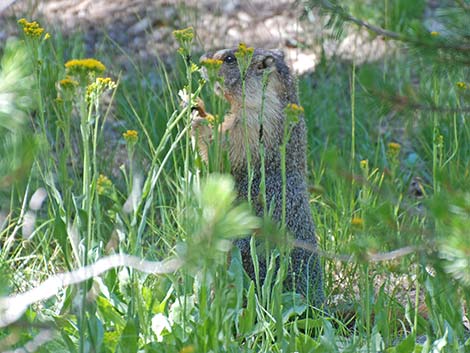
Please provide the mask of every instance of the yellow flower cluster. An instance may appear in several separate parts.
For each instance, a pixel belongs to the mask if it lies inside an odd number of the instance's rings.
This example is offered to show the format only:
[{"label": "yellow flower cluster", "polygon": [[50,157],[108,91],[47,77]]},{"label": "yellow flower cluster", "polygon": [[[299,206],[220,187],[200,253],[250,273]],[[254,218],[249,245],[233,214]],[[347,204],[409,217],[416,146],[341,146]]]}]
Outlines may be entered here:
[{"label": "yellow flower cluster", "polygon": [[112,187],[112,183],[110,179],[106,176],[102,174],[100,174],[97,180],[97,190],[98,194],[102,195],[103,194],[107,191],[106,190]]},{"label": "yellow flower cluster", "polygon": [[400,152],[401,146],[399,143],[394,142],[390,142],[388,145],[388,148],[390,152],[393,152],[397,154]]},{"label": "yellow flower cluster", "polygon": [[300,114],[304,113],[304,109],[303,107],[298,105],[294,103],[290,103],[287,105],[287,109],[288,109],[295,113]]},{"label": "yellow flower cluster", "polygon": [[75,90],[79,84],[79,83],[70,76],[67,75],[65,78],[57,82],[57,88],[58,96],[56,97],[56,101],[59,105],[60,104],[65,100],[66,101],[72,101],[75,95]]},{"label": "yellow flower cluster", "polygon": [[218,118],[212,114],[208,113],[207,112],[205,117],[204,117],[208,122],[211,126],[213,126],[218,122]]},{"label": "yellow flower cluster", "polygon": [[97,79],[97,83],[104,86],[108,87],[113,88],[112,85],[113,87],[115,83],[114,82],[111,78],[108,77],[104,78],[100,77],[98,78]]},{"label": "yellow flower cluster", "polygon": [[193,345],[189,345],[184,347],[180,350],[180,353],[194,353],[195,351],[195,347]]},{"label": "yellow flower cluster", "polygon": [[88,73],[100,74],[104,72],[106,68],[101,62],[95,59],[91,58],[85,59],[73,59],[64,64],[67,70],[70,75],[79,75],[83,74]]},{"label": "yellow flower cluster", "polygon": [[299,121],[299,116],[303,114],[304,112],[304,108],[294,103],[290,103],[286,106],[285,111],[287,118],[287,123],[298,123]]},{"label": "yellow flower cluster", "polygon": [[98,98],[105,90],[112,89],[116,88],[116,83],[109,78],[110,77],[104,78],[99,77],[92,83],[87,86],[86,94],[86,98],[89,103],[94,100]]},{"label": "yellow flower cluster", "polygon": [[34,38],[37,38],[41,36],[44,31],[44,27],[43,29],[36,21],[30,22],[25,19],[26,18],[21,18],[23,19],[18,20],[18,24],[20,24],[26,36]]},{"label": "yellow flower cluster", "polygon": [[236,54],[237,57],[250,57],[252,56],[254,52],[254,48],[252,47],[247,47],[245,43],[241,42],[238,47]]},{"label": "yellow flower cluster", "polygon": [[175,38],[180,44],[181,45],[183,45],[183,43],[191,42],[194,37],[194,31],[193,27],[189,27],[187,28],[173,31],[173,34]]},{"label": "yellow flower cluster", "polygon": [[206,69],[207,78],[213,85],[216,81],[222,83],[222,79],[223,78],[219,77],[219,72],[221,67],[223,63],[223,61],[215,59],[210,58],[202,60],[201,59],[200,65]]},{"label": "yellow flower cluster", "polygon": [[194,30],[191,26],[187,28],[173,31],[173,34],[178,43],[179,43],[180,47],[178,50],[179,54],[183,57],[186,63],[189,63],[191,60],[190,61],[191,44],[194,37]]},{"label": "yellow flower cluster", "polygon": [[127,142],[133,144],[137,142],[138,138],[138,132],[135,130],[127,130],[127,131],[122,134],[122,135],[126,141]]},{"label": "yellow flower cluster", "polygon": [[245,78],[247,73],[253,56],[254,50],[255,49],[251,47],[247,47],[246,44],[241,42],[238,47],[237,51],[235,53],[235,57],[237,58],[239,70],[241,75],[244,80]]},{"label": "yellow flower cluster", "polygon": [[359,228],[364,226],[364,222],[363,218],[357,217],[353,217],[351,221],[351,225],[354,227],[355,227]]},{"label": "yellow flower cluster", "polygon": [[432,31],[431,33],[430,31],[431,36],[436,37],[440,35],[440,33],[436,31]]},{"label": "yellow flower cluster", "polygon": [[209,70],[213,70],[215,71],[219,70],[221,66],[223,63],[223,61],[216,59],[209,58],[201,61],[200,64]]},{"label": "yellow flower cluster", "polygon": [[79,84],[78,83],[78,82],[74,80],[69,76],[66,76],[65,78],[59,81],[59,84],[61,88],[66,89],[72,89]]},{"label": "yellow flower cluster", "polygon": [[467,87],[466,83],[461,81],[460,81],[456,83],[456,86],[460,89],[466,89]]}]

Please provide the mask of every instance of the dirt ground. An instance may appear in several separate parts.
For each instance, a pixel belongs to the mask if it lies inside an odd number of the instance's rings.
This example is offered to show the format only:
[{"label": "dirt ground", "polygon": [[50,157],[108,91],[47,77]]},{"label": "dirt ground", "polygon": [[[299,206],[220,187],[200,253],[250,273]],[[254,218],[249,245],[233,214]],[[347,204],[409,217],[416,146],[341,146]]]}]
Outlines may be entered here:
[{"label": "dirt ground", "polygon": [[[197,36],[195,43],[196,49],[200,52],[210,49],[236,46],[240,42],[245,42],[250,46],[283,49],[290,64],[297,73],[303,73],[314,69],[322,50],[329,56],[336,55],[345,59],[354,59],[360,61],[377,59],[383,55],[386,49],[385,45],[380,37],[370,41],[365,34],[351,33],[340,41],[331,38],[329,32],[323,29],[325,19],[317,14],[305,11],[301,1],[295,0],[184,0],[42,0],[1,0],[0,5],[0,43],[10,36],[17,34],[16,20],[23,17],[37,20],[50,31],[59,30],[66,35],[78,32],[82,33],[87,46],[87,54],[91,56],[98,46],[111,45],[122,47],[129,56],[146,61],[160,58],[171,63],[177,47],[172,35],[173,30],[190,26],[195,28]],[[115,59],[118,63],[128,60],[124,55]]]}]

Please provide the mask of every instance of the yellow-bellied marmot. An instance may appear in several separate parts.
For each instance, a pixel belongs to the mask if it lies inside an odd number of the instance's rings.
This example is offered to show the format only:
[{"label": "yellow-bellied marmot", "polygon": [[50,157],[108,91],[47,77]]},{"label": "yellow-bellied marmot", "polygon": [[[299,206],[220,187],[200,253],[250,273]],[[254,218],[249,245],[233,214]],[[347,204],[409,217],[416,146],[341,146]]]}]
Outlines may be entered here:
[{"label": "yellow-bellied marmot", "polygon": [[[249,179],[247,160],[247,148],[251,156],[250,167],[254,169],[251,187],[251,199],[257,215],[263,215],[267,207],[276,221],[281,221],[283,186],[280,148],[283,143],[287,119],[286,108],[289,104],[298,104],[296,82],[284,60],[282,52],[275,50],[255,49],[244,79],[245,83],[245,96],[243,101],[241,74],[235,53],[237,49],[227,49],[207,54],[200,59],[214,59],[222,61],[219,74],[223,79],[223,85],[216,85],[216,90],[230,103],[231,109],[218,130],[228,138],[223,147],[227,151],[231,165],[231,172],[235,179],[238,193],[240,198],[248,199]],[[292,235],[312,249],[316,249],[315,229],[309,205],[306,183],[306,127],[302,114],[296,123],[288,122],[289,138],[286,147],[285,171],[286,181],[286,201],[285,224]],[[321,269],[317,253],[296,246],[292,251],[287,286],[295,282],[295,290],[305,296],[313,305],[320,305],[324,299]],[[202,124],[204,117],[193,121],[193,133],[196,137],[201,155],[206,159],[212,131],[206,124]],[[250,251],[250,239],[242,239],[235,242],[241,251],[244,267],[253,280],[254,272]],[[262,180],[260,146],[264,146],[264,167],[266,198],[266,206],[260,201],[260,184]],[[263,280],[267,269],[265,262],[260,262],[260,276]],[[263,76],[267,69],[269,74],[265,87],[263,87]]]}]

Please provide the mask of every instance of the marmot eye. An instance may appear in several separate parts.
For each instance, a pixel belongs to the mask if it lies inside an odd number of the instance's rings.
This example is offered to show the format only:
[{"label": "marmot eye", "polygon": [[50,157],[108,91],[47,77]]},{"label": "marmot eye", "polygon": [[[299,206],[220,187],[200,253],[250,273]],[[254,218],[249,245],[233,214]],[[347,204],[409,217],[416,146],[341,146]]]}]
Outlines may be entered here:
[{"label": "marmot eye", "polygon": [[224,62],[230,64],[235,62],[236,60],[236,58],[232,55],[228,55],[224,58]]}]

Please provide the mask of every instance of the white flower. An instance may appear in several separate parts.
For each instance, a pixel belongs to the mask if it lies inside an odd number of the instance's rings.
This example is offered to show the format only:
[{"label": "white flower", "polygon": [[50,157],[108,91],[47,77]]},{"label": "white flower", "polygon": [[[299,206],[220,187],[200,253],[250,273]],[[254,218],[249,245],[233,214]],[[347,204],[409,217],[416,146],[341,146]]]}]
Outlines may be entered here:
[{"label": "white flower", "polygon": [[171,306],[169,312],[169,320],[171,324],[175,324],[182,325],[185,320],[194,321],[193,313],[192,313],[195,308],[195,300],[194,296],[179,296]]},{"label": "white flower", "polygon": [[158,342],[162,342],[165,331],[167,332],[171,332],[172,331],[170,323],[167,317],[160,313],[155,315],[152,319],[152,330],[155,334]]},{"label": "white flower", "polygon": [[195,94],[191,93],[191,99],[190,96],[187,91],[186,88],[184,88],[178,92],[178,96],[180,97],[181,101],[180,105],[184,108],[189,107],[187,106],[192,105],[195,98]]}]

